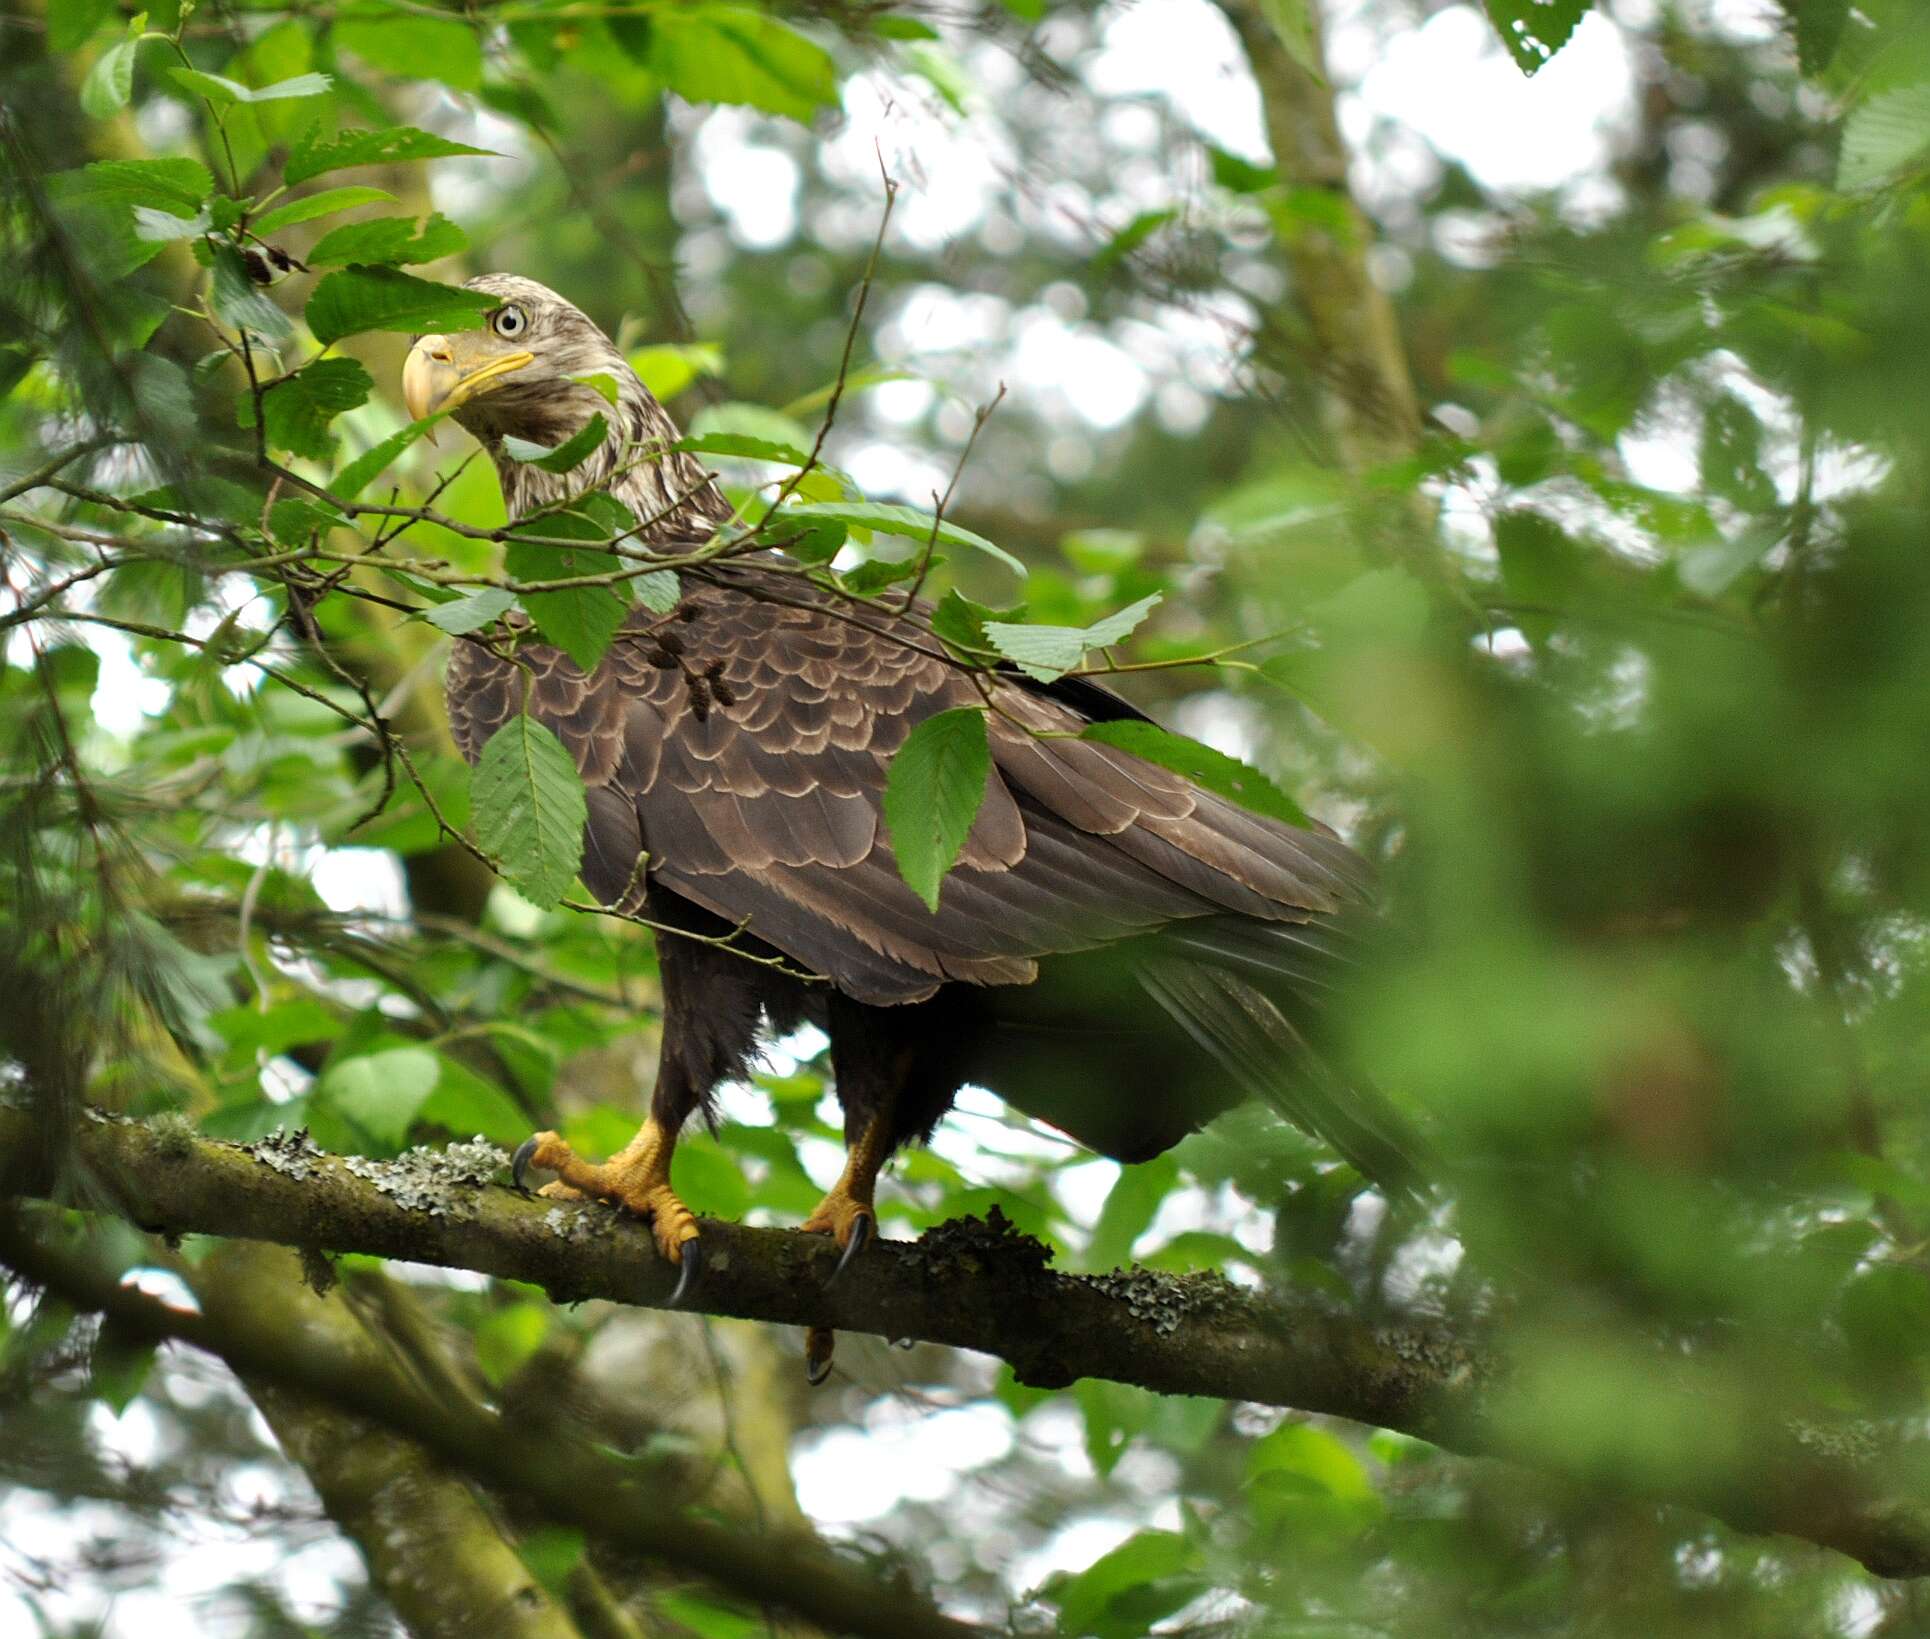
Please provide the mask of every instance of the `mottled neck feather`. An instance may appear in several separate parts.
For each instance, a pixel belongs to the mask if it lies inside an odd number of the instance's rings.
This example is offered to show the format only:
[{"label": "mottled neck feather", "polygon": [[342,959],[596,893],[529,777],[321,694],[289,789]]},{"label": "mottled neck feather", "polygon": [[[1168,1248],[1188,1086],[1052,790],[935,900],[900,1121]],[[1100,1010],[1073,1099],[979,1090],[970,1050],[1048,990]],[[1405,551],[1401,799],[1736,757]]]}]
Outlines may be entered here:
[{"label": "mottled neck feather", "polygon": [[508,513],[513,519],[591,490],[605,490],[624,503],[644,527],[632,539],[643,547],[704,541],[733,516],[733,510],[696,457],[667,448],[681,436],[671,417],[627,367],[618,377],[618,401],[613,408],[592,388],[571,382],[551,389],[537,407],[526,400],[517,405],[516,435],[554,448],[581,430],[595,413],[603,415],[611,431],[602,446],[568,474],[556,474],[508,455],[501,432],[491,425],[475,428],[496,466]]}]

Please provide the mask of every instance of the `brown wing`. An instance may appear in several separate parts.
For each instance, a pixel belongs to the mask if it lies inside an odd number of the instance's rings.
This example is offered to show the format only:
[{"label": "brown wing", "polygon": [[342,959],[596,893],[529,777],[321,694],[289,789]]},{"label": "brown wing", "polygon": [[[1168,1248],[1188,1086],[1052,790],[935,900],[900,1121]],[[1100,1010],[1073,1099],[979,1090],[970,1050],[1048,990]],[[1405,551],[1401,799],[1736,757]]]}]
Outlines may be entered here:
[{"label": "brown wing", "polygon": [[[981,697],[914,626],[869,610],[855,620],[793,577],[735,567],[691,587],[675,618],[636,611],[593,678],[544,645],[525,648],[532,711],[569,745],[590,790],[584,880],[607,903],[624,893],[643,848],[654,880],[736,923],[866,1003],[922,1000],[947,979],[995,985],[1030,981],[1039,957],[1101,945],[1173,922],[1232,911],[1269,921],[1302,921],[1362,897],[1361,863],[1335,839],[1260,818],[1132,755],[1088,741],[1035,738],[1032,732],[1077,733],[1087,719],[1074,708],[1014,681],[995,687],[999,712],[988,719],[994,767],[986,798],[934,915],[899,877],[880,810],[888,760],[918,722]],[[450,721],[469,759],[519,703],[514,670],[473,645],[461,645],[449,674]]]}]

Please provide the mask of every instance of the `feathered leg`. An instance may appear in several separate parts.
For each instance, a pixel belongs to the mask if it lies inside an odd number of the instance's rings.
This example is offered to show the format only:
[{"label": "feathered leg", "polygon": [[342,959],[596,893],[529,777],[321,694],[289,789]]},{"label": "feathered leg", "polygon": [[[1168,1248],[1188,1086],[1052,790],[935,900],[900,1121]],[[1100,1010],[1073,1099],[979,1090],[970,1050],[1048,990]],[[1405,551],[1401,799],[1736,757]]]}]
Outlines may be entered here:
[{"label": "feathered leg", "polygon": [[[593,1196],[616,1203],[649,1220],[662,1255],[681,1269],[672,1304],[682,1301],[701,1277],[703,1248],[696,1219],[670,1186],[671,1155],[685,1122],[721,1080],[742,1074],[753,1052],[761,1010],[783,1013],[787,998],[759,981],[766,971],[698,939],[667,933],[658,940],[663,1019],[659,1068],[648,1121],[624,1149],[601,1165],[585,1162],[554,1132],[539,1133],[518,1150],[513,1169],[519,1185],[526,1166],[541,1166],[558,1174],[544,1194]],[[705,933],[700,912],[667,896],[654,895],[647,908],[654,916],[673,925],[692,924]]]}]

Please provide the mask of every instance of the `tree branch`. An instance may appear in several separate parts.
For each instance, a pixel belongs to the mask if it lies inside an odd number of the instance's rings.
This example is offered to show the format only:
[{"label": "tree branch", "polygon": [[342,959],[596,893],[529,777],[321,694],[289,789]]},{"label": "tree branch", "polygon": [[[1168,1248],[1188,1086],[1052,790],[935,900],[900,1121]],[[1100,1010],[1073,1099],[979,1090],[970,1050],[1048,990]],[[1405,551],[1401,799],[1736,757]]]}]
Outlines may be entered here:
[{"label": "tree branch", "polygon": [[[1545,1442],[1520,1429],[1532,1390],[1512,1377],[1502,1340],[1436,1321],[1371,1321],[1306,1295],[1253,1295],[1212,1276],[1065,1276],[1046,1270],[1046,1250],[1002,1225],[946,1224],[914,1243],[884,1242],[867,1251],[861,1273],[826,1289],[839,1252],[827,1238],[705,1220],[706,1269],[696,1302],[712,1314],[937,1342],[1003,1357],[1024,1383],[1055,1388],[1090,1375],[1170,1393],[1237,1399],[1330,1414],[1405,1432],[1457,1450],[1550,1466]],[[180,1124],[158,1129],[95,1116],[76,1133],[75,1157],[139,1224],[168,1233],[202,1232],[409,1259],[542,1284],[558,1302],[597,1298],[664,1308],[675,1282],[644,1227],[598,1204],[556,1203],[473,1181],[489,1164],[420,1150],[391,1164],[332,1157],[285,1136],[246,1147],[202,1141]],[[1656,1346],[1649,1357],[1641,1414],[1665,1427],[1721,1429],[1726,1462],[1699,1448],[1664,1475],[1612,1443],[1566,1459],[1564,1477],[1625,1494],[1699,1507],[1745,1530],[1785,1532],[1845,1552],[1885,1576],[1930,1575],[1930,1448],[1917,1429],[1855,1421],[1779,1397],[1780,1383],[1744,1350],[1685,1355]],[[0,1158],[26,1154],[28,1116],[0,1108]],[[46,1179],[14,1184],[44,1192]]]}]

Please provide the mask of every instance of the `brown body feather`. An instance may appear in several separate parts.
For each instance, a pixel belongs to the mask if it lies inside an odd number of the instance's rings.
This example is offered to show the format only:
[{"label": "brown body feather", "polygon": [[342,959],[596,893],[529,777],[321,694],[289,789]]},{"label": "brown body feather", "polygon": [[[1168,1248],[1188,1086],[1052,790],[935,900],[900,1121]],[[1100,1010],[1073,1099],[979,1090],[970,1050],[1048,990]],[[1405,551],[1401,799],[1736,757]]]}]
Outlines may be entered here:
[{"label": "brown body feather", "polygon": [[[1331,834],[1266,820],[1122,750],[1073,737],[1093,718],[1139,715],[1093,683],[1040,687],[1014,672],[990,681],[992,771],[985,800],[934,915],[900,878],[881,808],[889,759],[920,721],[982,697],[916,618],[848,607],[781,566],[740,558],[685,574],[683,603],[668,617],[636,608],[592,677],[549,646],[524,643],[514,666],[475,643],[459,642],[447,679],[451,726],[469,759],[522,702],[570,748],[590,793],[584,879],[595,895],[704,936],[742,926],[751,941],[829,983],[805,983],[693,939],[662,938],[666,1042],[654,1109],[672,1127],[752,1057],[761,1021],[781,1029],[810,1018],[829,1031],[839,1094],[854,1133],[876,1108],[891,1108],[894,1141],[928,1132],[966,1081],[981,1082],[1101,1151],[1133,1160],[1159,1151],[1245,1092],[1259,1091],[1381,1173],[1403,1166],[1400,1127],[1378,1103],[1329,1086],[1306,1045],[1329,968],[1344,957],[1344,922],[1369,896],[1363,863]],[[529,281],[490,278],[473,284],[545,311],[557,357],[553,375],[480,400],[459,415],[491,450],[516,513],[584,487],[506,457],[502,432],[560,442],[602,404],[562,377],[603,370],[621,383],[604,474],[640,518],[668,510],[653,543],[697,545],[729,511],[687,457],[639,463],[619,453],[676,436],[669,419],[586,318]]]}]

